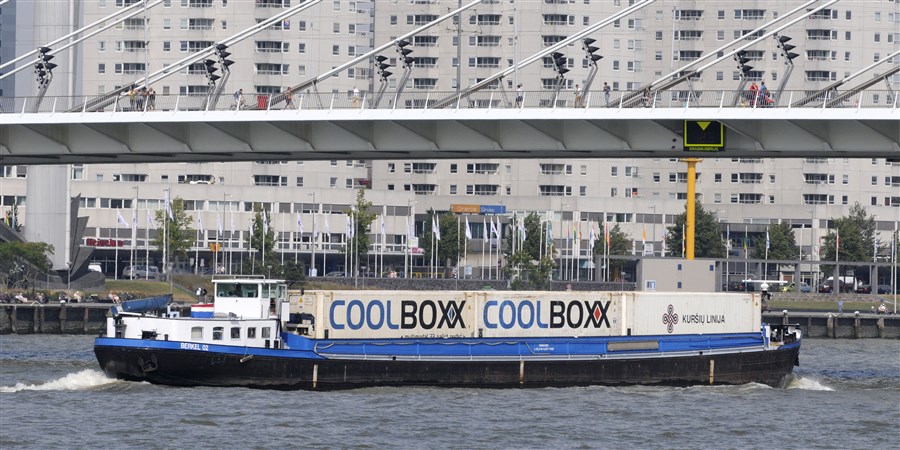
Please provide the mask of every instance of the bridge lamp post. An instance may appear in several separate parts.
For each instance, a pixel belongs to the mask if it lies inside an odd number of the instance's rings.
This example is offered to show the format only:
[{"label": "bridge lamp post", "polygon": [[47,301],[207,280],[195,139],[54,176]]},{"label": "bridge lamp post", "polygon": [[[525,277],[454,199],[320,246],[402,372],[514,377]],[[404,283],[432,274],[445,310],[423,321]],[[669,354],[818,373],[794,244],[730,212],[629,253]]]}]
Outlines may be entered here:
[{"label": "bridge lamp post", "polygon": [[565,83],[565,74],[570,70],[566,67],[567,63],[567,59],[563,53],[559,52],[553,52],[551,55],[554,66],[554,70],[557,74],[556,78],[557,82],[556,89],[553,96],[551,107],[555,107],[559,93]]},{"label": "bridge lamp post", "polygon": [[748,52],[745,50],[740,50],[734,55],[733,59],[738,63],[737,67],[740,72],[740,82],[738,86],[736,94],[734,96],[731,107],[736,106],[741,99],[744,90],[749,80],[749,72],[754,68],[746,64],[752,60],[747,57]]},{"label": "bridge lamp post", "polygon": [[794,68],[793,60],[800,55],[790,51],[797,47],[791,44],[787,44],[792,38],[784,35],[780,36],[776,34],[774,37],[777,41],[781,56],[785,58],[785,64],[787,68],[784,75],[782,77],[778,87],[776,90],[774,100],[779,103],[781,95],[786,86],[787,82],[791,75]]},{"label": "bridge lamp post", "polygon": [[394,95],[393,104],[395,107],[402,93],[411,74],[413,66],[416,62],[415,58],[409,55],[414,51],[407,46],[411,43],[405,40],[401,40],[397,42],[397,51],[400,55],[399,60],[404,70],[403,74],[398,82],[397,90]]},{"label": "bridge lamp post", "polygon": [[393,73],[387,70],[389,68],[393,66],[385,61],[389,59],[382,55],[375,56],[377,73],[379,74],[381,84],[374,100],[374,108],[377,108],[388,84],[388,79]]},{"label": "bridge lamp post", "polygon": [[46,46],[38,48],[40,61],[35,64],[34,72],[39,89],[35,104],[32,112],[35,113],[39,112],[41,102],[46,93],[53,78],[53,74],[52,70],[58,65],[48,62],[54,58],[54,55],[47,54],[52,50]]},{"label": "bridge lamp post", "polygon": [[591,45],[597,41],[592,38],[582,38],[582,48],[586,53],[586,58],[590,67],[590,71],[584,83],[582,90],[576,93],[576,102],[575,107],[584,107],[588,93],[598,71],[598,67],[597,62],[604,57],[603,56],[595,54],[599,49],[598,47]]}]

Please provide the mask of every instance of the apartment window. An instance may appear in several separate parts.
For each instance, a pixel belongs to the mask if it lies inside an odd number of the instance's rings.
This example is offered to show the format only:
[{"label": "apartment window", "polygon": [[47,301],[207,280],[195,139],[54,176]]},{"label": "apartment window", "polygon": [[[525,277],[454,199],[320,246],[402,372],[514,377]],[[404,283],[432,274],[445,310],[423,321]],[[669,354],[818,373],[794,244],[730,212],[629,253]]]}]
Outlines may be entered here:
[{"label": "apartment window", "polygon": [[337,184],[337,177],[330,177],[330,179],[329,186],[332,188],[336,188]]},{"label": "apartment window", "polygon": [[872,176],[871,179],[871,185],[873,186],[877,186],[878,182],[877,180],[877,176]]},{"label": "apartment window", "polygon": [[398,17],[397,15],[391,15],[390,18],[390,25],[397,25]]},{"label": "apartment window", "polygon": [[457,164],[453,163],[455,164],[450,164],[450,172],[451,174],[455,174],[459,171],[458,170]]},{"label": "apartment window", "polygon": [[340,32],[340,24],[339,22],[335,22],[334,24],[333,22],[333,33],[335,34],[339,34]]},{"label": "apartment window", "polygon": [[98,63],[98,73],[101,74],[105,74],[106,72],[106,66],[104,63],[100,63],[99,65]]},{"label": "apartment window", "polygon": [[456,195],[457,193],[457,185],[450,185],[449,187],[450,195]]},{"label": "apartment window", "polygon": [[612,166],[611,169],[611,176],[613,177],[617,177],[618,173],[617,166]]}]

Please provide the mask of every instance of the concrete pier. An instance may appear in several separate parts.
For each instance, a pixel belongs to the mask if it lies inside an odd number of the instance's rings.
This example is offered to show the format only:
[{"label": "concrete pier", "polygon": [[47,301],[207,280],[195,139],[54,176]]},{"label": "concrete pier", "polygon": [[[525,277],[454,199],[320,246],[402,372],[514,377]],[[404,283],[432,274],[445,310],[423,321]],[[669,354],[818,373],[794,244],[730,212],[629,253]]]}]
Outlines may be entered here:
[{"label": "concrete pier", "polygon": [[782,312],[772,311],[763,314],[763,321],[770,323],[799,323],[805,337],[816,338],[847,338],[852,339],[875,338],[900,338],[900,315],[882,315],[855,312],[842,314],[819,312]]},{"label": "concrete pier", "polygon": [[54,334],[94,334],[106,330],[106,318],[111,305],[94,303],[70,304],[34,304],[8,304],[0,305],[0,334],[27,334],[31,333]]}]

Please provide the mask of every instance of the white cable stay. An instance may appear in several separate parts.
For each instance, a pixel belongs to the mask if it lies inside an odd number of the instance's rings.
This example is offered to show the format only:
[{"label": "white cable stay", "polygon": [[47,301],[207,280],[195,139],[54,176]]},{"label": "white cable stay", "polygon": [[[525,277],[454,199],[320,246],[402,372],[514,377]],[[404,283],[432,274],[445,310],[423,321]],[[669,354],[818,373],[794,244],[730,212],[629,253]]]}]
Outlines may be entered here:
[{"label": "white cable stay", "polygon": [[[47,54],[54,55],[63,51],[99,33],[117,25],[120,23],[162,3],[165,0],[156,0],[151,3],[146,3],[150,0],[142,0],[121,10],[117,11],[81,28],[42,46],[51,49]],[[0,70],[39,53],[39,49],[34,49],[12,60],[0,65]],[[0,74],[0,79],[3,79],[31,66],[42,59],[36,58],[26,64],[15,68],[6,73]],[[74,37],[98,25],[102,25],[101,27],[77,39],[71,41],[60,47],[55,48],[56,45]],[[115,20],[111,20],[118,16],[123,14],[127,14]]]},{"label": "white cable stay", "polygon": [[[293,87],[291,91],[300,92],[324,80],[331,78],[333,75],[342,71],[372,57],[381,52],[393,46],[398,42],[413,36],[434,26],[445,20],[458,14],[482,2],[482,0],[475,0],[443,15],[432,21],[413,30],[345,63],[315,77],[307,80]],[[277,103],[285,99],[286,93],[281,93],[272,95],[271,105]]]},{"label": "white cable stay", "polygon": [[[822,0],[810,0],[794,9],[764,24],[734,40],[710,52],[672,72],[652,82],[646,88],[624,95],[621,102],[625,106],[630,106],[640,101],[640,98],[647,94],[669,89],[681,83],[691,76],[730,58],[738,52],[754,45],[790,26],[805,19],[809,16],[836,3],[841,0],[829,0],[824,4],[776,28],[765,31],[767,27],[771,26]],[[721,51],[722,56],[696,69],[691,69],[702,62],[719,54]],[[748,42],[740,44],[748,36],[752,36],[762,31],[763,34]],[[737,46],[729,50],[733,46]]]},{"label": "white cable stay", "polygon": [[455,94],[444,98],[435,102],[431,107],[436,108],[443,108],[463,97],[486,87],[523,67],[540,60],[547,55],[551,54],[560,50],[572,43],[613,23],[618,20],[639,10],[655,2],[657,0],[644,0],[630,6],[619,12],[597,23],[591,25],[573,34],[551,46],[544,49],[526,58],[507,68],[488,77],[483,80],[464,89],[460,90],[459,94]]},{"label": "white cable stay", "polygon": [[289,8],[284,11],[239,32],[215,44],[194,53],[174,63],[123,86],[100,96],[90,101],[87,106],[81,105],[75,106],[72,110],[92,110],[103,107],[113,102],[118,95],[129,90],[134,86],[144,85],[148,86],[182,70],[197,62],[214,54],[217,45],[223,44],[227,46],[231,46],[268,28],[275,23],[297,14],[322,2],[324,0],[308,0]]},{"label": "white cable stay", "polygon": [[[896,57],[900,56],[900,49],[889,55],[885,58],[879,60],[854,73],[849,75],[802,99],[792,104],[791,106],[802,106],[821,97],[823,93],[834,90],[851,80],[865,73],[886,62],[890,61]],[[886,78],[887,78],[900,71],[900,66],[895,66],[886,72],[876,76],[871,80],[869,80],[854,88],[842,94],[831,101],[833,103],[837,103],[859,92],[868,88]]]}]

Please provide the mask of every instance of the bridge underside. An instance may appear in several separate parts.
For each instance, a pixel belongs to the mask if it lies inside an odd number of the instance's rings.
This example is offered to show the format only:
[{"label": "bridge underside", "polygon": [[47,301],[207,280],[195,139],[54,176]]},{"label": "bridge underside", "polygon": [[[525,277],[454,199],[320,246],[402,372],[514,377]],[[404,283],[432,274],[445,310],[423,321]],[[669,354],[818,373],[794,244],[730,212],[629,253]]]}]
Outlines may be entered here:
[{"label": "bridge underside", "polygon": [[895,111],[836,110],[775,110],[749,111],[745,109],[690,111],[678,109],[502,111],[353,111],[183,112],[55,114],[4,115],[4,124],[0,128],[0,165],[277,160],[557,158],[667,158],[701,154],[683,151],[684,120],[718,120],[726,125],[725,149],[707,156],[796,158],[801,157],[900,157],[900,124]]}]

